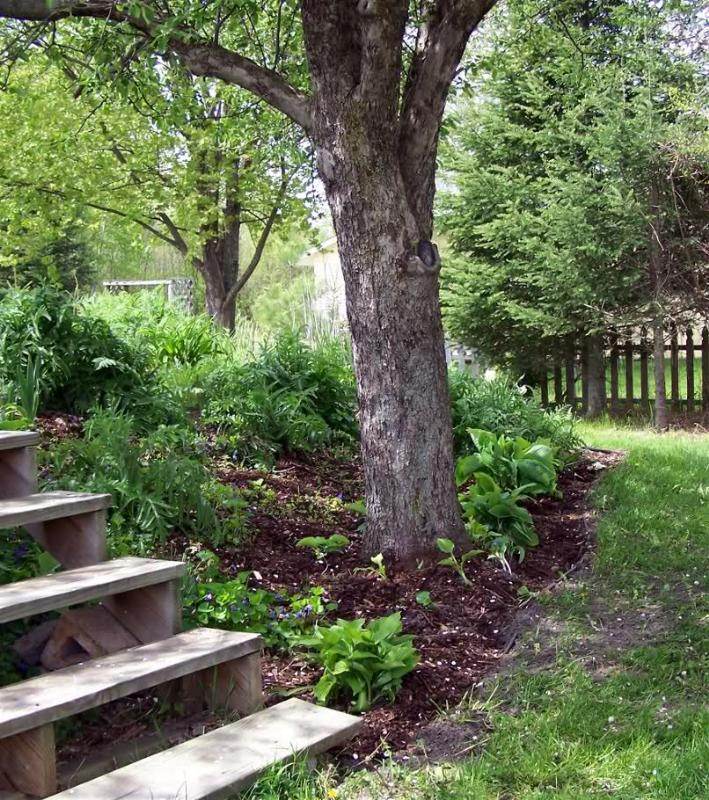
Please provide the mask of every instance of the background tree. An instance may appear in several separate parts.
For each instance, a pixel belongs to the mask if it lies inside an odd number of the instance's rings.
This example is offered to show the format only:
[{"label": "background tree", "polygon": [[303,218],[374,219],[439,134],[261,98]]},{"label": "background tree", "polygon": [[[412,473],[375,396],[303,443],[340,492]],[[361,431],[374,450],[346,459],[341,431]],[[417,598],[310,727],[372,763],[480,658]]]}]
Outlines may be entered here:
[{"label": "background tree", "polygon": [[[0,0],[0,14],[47,27],[84,17],[81,38],[96,53],[106,52],[105,37],[120,37],[127,59],[152,58],[154,53],[173,54],[193,75],[210,76],[243,87],[299,124],[310,138],[333,218],[344,275],[357,378],[368,519],[368,548],[405,562],[434,550],[436,537],[447,536],[466,542],[454,485],[451,421],[438,291],[439,257],[431,241],[437,145],[446,100],[469,38],[495,0],[358,0],[274,0],[255,4],[249,0],[224,0],[207,4],[181,0],[168,6],[160,2],[115,3],[104,0],[59,0],[48,7],[43,0]],[[284,18],[297,20],[304,47],[293,47],[266,68],[258,60],[258,42],[244,18],[257,15],[277,42]],[[122,63],[111,58],[114,71]]]},{"label": "background tree", "polygon": [[[294,126],[264,105],[255,105],[244,91],[188,75],[179,63],[152,62],[133,66],[131,79],[95,85],[78,51],[74,31],[53,36],[50,48],[41,36],[34,37],[30,60],[12,69],[0,102],[7,112],[0,123],[4,137],[20,144],[0,157],[0,185],[19,215],[50,201],[57,207],[98,211],[130,223],[179,252],[204,280],[206,309],[222,326],[233,327],[235,300],[258,265],[273,228],[304,219],[305,182],[309,179],[308,155]],[[246,232],[254,245],[246,259],[243,245]]]},{"label": "background tree", "polygon": [[[612,325],[639,325],[655,319],[648,306],[661,300],[663,318],[681,309],[690,313],[701,306],[701,292],[687,291],[693,283],[675,269],[672,281],[664,269],[661,294],[650,287],[649,274],[652,183],[674,173],[678,152],[696,151],[702,140],[698,119],[700,78],[693,52],[697,8],[674,4],[640,4],[630,1],[566,0],[553,4],[532,0],[513,0],[488,38],[489,50],[480,61],[467,99],[460,105],[444,160],[449,184],[456,186],[443,197],[443,225],[458,256],[444,272],[444,300],[447,324],[455,337],[482,350],[493,362],[510,364],[533,380],[574,339],[584,341],[589,363],[589,412],[603,411],[605,374],[602,358],[602,335]],[[665,231],[672,216],[681,229],[693,214],[673,191],[661,191]],[[696,223],[682,244],[696,278],[700,264],[690,253],[702,237]],[[668,255],[667,242],[661,242],[661,251]]]}]

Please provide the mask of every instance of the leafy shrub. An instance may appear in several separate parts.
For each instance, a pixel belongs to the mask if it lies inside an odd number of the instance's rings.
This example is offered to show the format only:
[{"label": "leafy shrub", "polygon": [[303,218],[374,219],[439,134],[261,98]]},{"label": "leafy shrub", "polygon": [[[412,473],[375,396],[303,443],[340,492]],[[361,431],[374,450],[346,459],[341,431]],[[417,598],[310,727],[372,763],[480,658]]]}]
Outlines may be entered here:
[{"label": "leafy shrub", "polygon": [[569,409],[545,410],[537,404],[531,392],[525,387],[520,386],[503,375],[490,380],[472,377],[459,369],[452,369],[449,374],[455,448],[459,455],[471,452],[474,447],[469,435],[469,429],[483,429],[499,436],[522,437],[532,442],[542,439],[558,449],[558,453],[562,458],[571,455],[583,444],[574,429],[574,417]]},{"label": "leafy shrub", "polygon": [[257,357],[242,364],[221,363],[208,378],[205,387],[206,402],[203,417],[205,423],[216,427],[234,443],[239,456],[259,455],[272,458],[284,451],[308,452],[337,441],[351,442],[357,434],[354,379],[346,348],[338,340],[327,340],[311,347],[294,332],[287,332],[262,347]]},{"label": "leafy shrub", "polygon": [[477,452],[458,459],[455,472],[456,482],[460,486],[467,482],[474,473],[482,472],[493,478],[503,490],[509,491],[520,488],[528,495],[553,494],[556,490],[555,449],[543,441],[532,443],[522,437],[510,438],[503,434],[498,437],[494,434],[484,430],[470,429],[469,432]]},{"label": "leafy shrub", "polygon": [[142,330],[150,348],[153,360],[158,363],[182,365],[195,365],[220,351],[221,339],[211,319],[204,315],[189,316],[174,312],[164,315],[160,321],[149,327],[143,327]]},{"label": "leafy shrub", "polygon": [[402,634],[401,616],[398,612],[389,616],[373,620],[365,625],[364,619],[340,620],[329,626],[316,626],[313,637],[302,640],[304,644],[313,648],[316,660],[324,667],[324,672],[314,691],[319,703],[324,704],[331,696],[342,696],[349,699],[355,710],[364,711],[379,699],[393,700],[401,686],[403,678],[414,669],[419,660],[418,654],[412,643],[414,636]]},{"label": "leafy shrub", "polygon": [[133,414],[144,418],[148,424],[175,414],[176,410],[156,386],[148,365],[147,352],[115,336],[106,322],[83,315],[67,293],[47,287],[28,290],[7,290],[0,295],[0,381],[8,387],[9,401],[32,405],[26,398],[36,396],[41,409],[75,412],[81,412],[96,404],[108,405],[114,403],[123,408],[130,407]]},{"label": "leafy shrub", "polygon": [[468,487],[466,491],[459,496],[469,534],[473,540],[482,541],[495,557],[499,559],[505,568],[509,571],[508,555],[517,555],[521,561],[528,547],[536,546],[539,542],[530,513],[518,503],[529,498],[524,493],[524,486],[508,492],[504,490],[488,474],[480,472],[474,475],[475,482]]},{"label": "leafy shrub", "polygon": [[114,504],[108,514],[109,540],[114,551],[148,553],[175,528],[195,537],[203,538],[215,544],[234,539],[243,533],[245,522],[245,504],[234,490],[217,482],[202,463],[198,450],[199,444],[188,431],[177,426],[161,426],[148,435],[141,436],[132,417],[119,411],[95,410],[86,425],[84,438],[67,439],[56,445],[46,454],[48,473],[46,480],[47,487],[112,493]]},{"label": "leafy shrub", "polygon": [[260,588],[249,588],[250,571],[239,572],[234,580],[223,582],[193,583],[188,586],[183,596],[186,621],[190,624],[254,632],[262,635],[267,646],[274,648],[285,648],[293,639],[311,630],[315,621],[334,606],[325,599],[324,589],[315,586],[306,595],[279,595]]}]

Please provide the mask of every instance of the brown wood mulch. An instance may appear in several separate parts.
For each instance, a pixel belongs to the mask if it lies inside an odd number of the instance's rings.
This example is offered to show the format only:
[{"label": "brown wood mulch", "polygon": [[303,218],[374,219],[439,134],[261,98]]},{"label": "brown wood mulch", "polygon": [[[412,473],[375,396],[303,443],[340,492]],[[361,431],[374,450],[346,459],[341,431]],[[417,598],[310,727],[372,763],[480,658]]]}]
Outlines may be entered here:
[{"label": "brown wood mulch", "polygon": [[[486,675],[496,670],[516,635],[515,619],[529,596],[545,592],[580,563],[593,544],[593,516],[588,495],[599,475],[619,461],[619,453],[584,449],[578,462],[559,475],[563,499],[544,498],[528,503],[541,541],[509,575],[495,562],[477,557],[465,567],[472,584],[466,587],[450,569],[434,565],[408,572],[392,573],[384,579],[368,571],[360,553],[360,517],[332,500],[353,501],[362,496],[361,471],[357,459],[345,460],[323,455],[306,459],[284,458],[271,473],[244,469],[224,461],[215,461],[214,471],[223,482],[247,490],[253,497],[249,520],[250,538],[242,545],[216,548],[225,576],[252,569],[252,584],[274,591],[300,592],[312,584],[324,587],[327,597],[338,603],[332,617],[371,619],[400,611],[405,632],[413,634],[421,660],[392,705],[380,705],[365,713],[363,730],[341,755],[361,761],[385,748],[395,752],[408,748],[443,709],[457,705]],[[134,737],[153,726],[147,713],[153,700],[144,697],[116,702],[92,713],[63,747],[66,756],[75,758],[104,744]],[[269,705],[295,693],[308,701],[319,670],[294,653],[265,653],[264,684]],[[317,560],[312,552],[294,547],[302,536],[327,536],[343,532],[351,541],[345,552]],[[43,421],[48,440],[76,434],[76,418]],[[198,545],[175,533],[166,555],[175,556]],[[418,592],[429,591],[433,605],[422,607],[415,599]],[[214,726],[215,722],[191,723],[190,736]],[[262,488],[254,490],[253,481],[261,483]],[[132,708],[139,718],[126,713]]]}]

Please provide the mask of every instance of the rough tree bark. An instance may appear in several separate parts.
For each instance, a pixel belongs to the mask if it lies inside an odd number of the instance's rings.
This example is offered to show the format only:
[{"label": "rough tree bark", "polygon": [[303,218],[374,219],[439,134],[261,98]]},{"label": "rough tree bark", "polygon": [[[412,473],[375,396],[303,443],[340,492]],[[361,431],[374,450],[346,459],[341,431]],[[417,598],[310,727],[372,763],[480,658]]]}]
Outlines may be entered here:
[{"label": "rough tree bark", "polygon": [[[424,0],[420,6],[421,22],[408,21],[409,0],[301,0],[301,14],[312,89],[311,97],[304,97],[277,73],[215,43],[197,40],[197,36],[172,35],[167,44],[193,74],[218,77],[253,92],[300,124],[311,137],[334,222],[345,281],[348,316],[352,333],[358,389],[368,522],[366,548],[405,565],[434,552],[436,536],[447,536],[467,545],[454,486],[451,420],[438,292],[439,257],[431,240],[437,145],[447,95],[471,33],[496,0]],[[50,13],[53,21],[72,13],[124,22],[149,37],[151,24],[104,0],[59,0]],[[47,19],[45,0],[0,0],[0,14],[31,19]],[[407,25],[417,25],[413,53],[404,76],[403,45]]]}]

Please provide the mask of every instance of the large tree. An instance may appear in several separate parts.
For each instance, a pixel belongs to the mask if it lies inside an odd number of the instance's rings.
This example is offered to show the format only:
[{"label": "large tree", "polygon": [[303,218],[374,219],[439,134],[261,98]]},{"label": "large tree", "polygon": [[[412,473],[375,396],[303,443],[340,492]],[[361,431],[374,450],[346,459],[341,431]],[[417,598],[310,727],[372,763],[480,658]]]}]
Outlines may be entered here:
[{"label": "large tree", "polygon": [[[333,219],[343,268],[358,387],[370,550],[406,563],[434,550],[437,535],[465,540],[453,478],[452,434],[438,287],[440,261],[432,237],[437,144],[447,97],[470,36],[496,0],[264,0],[223,0],[215,2],[114,2],[107,0],[0,0],[0,15],[47,26],[83,17],[94,45],[108,27],[120,35],[128,59],[158,52],[178,59],[193,76],[211,76],[242,87],[298,123],[310,138]],[[271,38],[277,38],[286,20],[298,18],[304,47],[292,47],[268,68],[255,59],[258,46],[248,19],[269,20]]]}]

